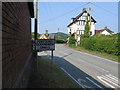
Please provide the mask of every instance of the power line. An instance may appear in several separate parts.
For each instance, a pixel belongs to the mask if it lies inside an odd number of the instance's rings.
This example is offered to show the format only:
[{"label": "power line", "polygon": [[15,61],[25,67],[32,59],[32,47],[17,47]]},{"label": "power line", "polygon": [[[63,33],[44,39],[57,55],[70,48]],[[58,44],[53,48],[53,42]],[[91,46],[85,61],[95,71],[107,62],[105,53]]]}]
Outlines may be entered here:
[{"label": "power line", "polygon": [[44,22],[47,23],[51,21],[53,21],[66,15],[72,12],[73,12],[81,7],[82,7],[90,3],[89,1],[88,3],[86,3],[80,6],[69,11],[63,14],[62,14],[50,19],[43,22],[42,21],[42,25]]},{"label": "power line", "polygon": [[94,6],[99,8],[113,15],[117,16],[118,15],[104,8],[99,6],[94,3],[93,4]]}]

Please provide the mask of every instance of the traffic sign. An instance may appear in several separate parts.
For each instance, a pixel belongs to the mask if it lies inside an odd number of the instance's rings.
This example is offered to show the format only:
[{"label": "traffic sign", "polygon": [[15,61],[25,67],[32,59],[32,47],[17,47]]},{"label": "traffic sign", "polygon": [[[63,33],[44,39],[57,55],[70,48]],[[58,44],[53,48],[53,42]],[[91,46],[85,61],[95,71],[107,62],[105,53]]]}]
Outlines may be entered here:
[{"label": "traffic sign", "polygon": [[55,50],[55,39],[37,39],[36,42],[36,50],[39,51],[53,50]]}]

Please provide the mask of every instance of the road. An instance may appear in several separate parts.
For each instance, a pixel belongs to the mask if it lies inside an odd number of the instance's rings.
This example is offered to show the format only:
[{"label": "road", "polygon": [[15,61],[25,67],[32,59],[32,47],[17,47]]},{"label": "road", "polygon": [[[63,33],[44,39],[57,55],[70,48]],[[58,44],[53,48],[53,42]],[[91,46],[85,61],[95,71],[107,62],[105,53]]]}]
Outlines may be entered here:
[{"label": "road", "polygon": [[[55,64],[69,76],[79,85],[83,88],[90,88],[94,89],[98,88],[102,89],[109,88],[116,88],[114,89],[120,88],[120,83],[118,82],[120,78],[118,74],[118,63],[117,63],[113,61],[96,56],[86,53],[75,50],[65,46],[61,44],[56,44],[56,48],[54,52],[53,63]],[[44,52],[39,52],[38,55],[43,57],[46,58],[51,58],[51,52],[49,51],[42,51]]]}]

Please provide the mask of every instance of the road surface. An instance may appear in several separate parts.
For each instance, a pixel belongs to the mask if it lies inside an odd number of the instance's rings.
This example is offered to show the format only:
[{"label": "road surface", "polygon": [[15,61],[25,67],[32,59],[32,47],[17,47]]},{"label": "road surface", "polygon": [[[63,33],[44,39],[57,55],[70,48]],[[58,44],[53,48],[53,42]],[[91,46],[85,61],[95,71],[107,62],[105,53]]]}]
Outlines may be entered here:
[{"label": "road surface", "polygon": [[[72,49],[61,44],[56,44],[56,48],[54,52],[53,63],[55,64],[69,76],[79,85],[83,88],[90,88],[94,89],[98,88],[102,89],[109,88],[113,88],[117,89],[120,88],[119,80],[118,69],[118,63],[114,62],[110,60],[106,59],[96,56],[82,52]],[[51,52],[49,51],[42,51],[44,52],[39,52],[38,55],[41,56],[45,58],[51,58]]]}]

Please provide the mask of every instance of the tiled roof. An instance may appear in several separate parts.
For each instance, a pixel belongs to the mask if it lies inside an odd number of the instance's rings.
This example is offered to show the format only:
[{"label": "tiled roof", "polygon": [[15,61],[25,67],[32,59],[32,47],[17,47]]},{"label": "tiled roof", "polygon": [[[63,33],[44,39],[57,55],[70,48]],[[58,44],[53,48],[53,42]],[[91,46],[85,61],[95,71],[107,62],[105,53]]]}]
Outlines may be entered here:
[{"label": "tiled roof", "polygon": [[96,34],[97,33],[107,30],[105,31],[108,31],[110,34],[115,33],[106,27],[103,29],[99,30],[95,30]]},{"label": "tiled roof", "polygon": [[[68,27],[77,21],[79,18],[80,17],[84,14],[82,13],[88,13],[88,17],[89,16],[91,15],[85,10],[83,12],[79,14],[76,18],[74,18],[73,22],[71,22],[68,26]],[[92,21],[96,23],[95,19],[91,16],[91,19],[94,20]]]}]

